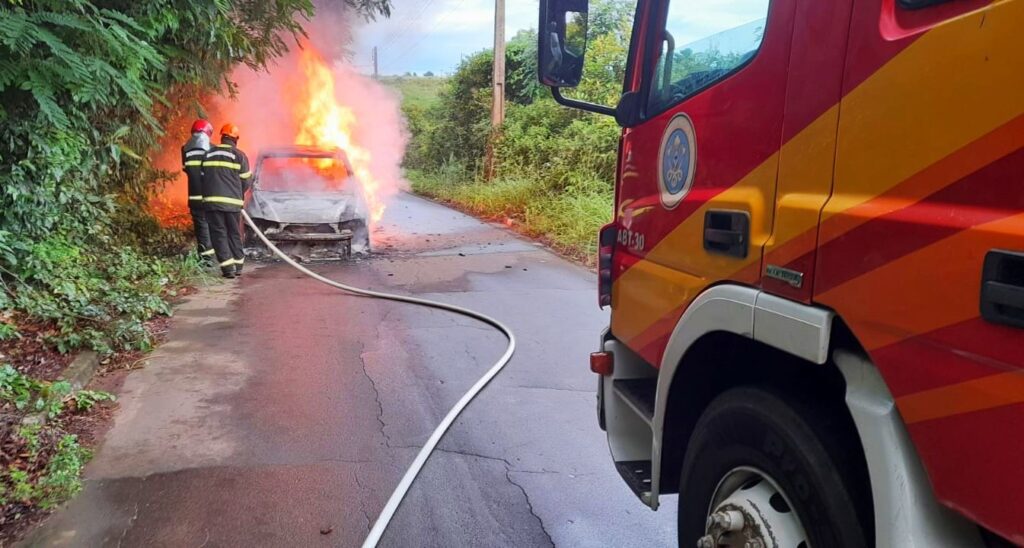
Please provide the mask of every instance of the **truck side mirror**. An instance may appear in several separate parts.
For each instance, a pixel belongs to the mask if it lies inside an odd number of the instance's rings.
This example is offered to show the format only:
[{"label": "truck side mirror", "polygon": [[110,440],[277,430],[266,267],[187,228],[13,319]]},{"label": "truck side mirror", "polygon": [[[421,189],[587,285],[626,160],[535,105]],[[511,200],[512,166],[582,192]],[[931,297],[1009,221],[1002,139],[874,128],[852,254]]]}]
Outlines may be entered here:
[{"label": "truck side mirror", "polygon": [[545,86],[570,88],[578,86],[582,77],[583,65],[587,42],[589,0],[540,0],[540,19],[538,29],[538,74],[540,82]]}]

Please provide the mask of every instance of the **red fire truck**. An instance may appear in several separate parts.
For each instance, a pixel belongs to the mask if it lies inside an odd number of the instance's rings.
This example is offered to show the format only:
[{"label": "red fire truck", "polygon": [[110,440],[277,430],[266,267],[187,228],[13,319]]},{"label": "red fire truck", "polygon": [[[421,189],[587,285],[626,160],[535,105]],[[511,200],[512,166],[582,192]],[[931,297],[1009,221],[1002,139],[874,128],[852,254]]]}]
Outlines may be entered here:
[{"label": "red fire truck", "polygon": [[559,91],[580,83],[586,46],[587,0],[541,0],[538,61],[541,80],[564,105],[615,116],[622,128],[613,220],[599,236],[599,300],[611,308],[611,322],[590,365],[599,376],[598,413],[618,472],[643,503],[656,510],[663,494],[679,493],[679,545],[690,547],[911,547],[1024,545],[1024,21],[1024,0],[638,0],[622,98],[615,108],[578,101]]}]

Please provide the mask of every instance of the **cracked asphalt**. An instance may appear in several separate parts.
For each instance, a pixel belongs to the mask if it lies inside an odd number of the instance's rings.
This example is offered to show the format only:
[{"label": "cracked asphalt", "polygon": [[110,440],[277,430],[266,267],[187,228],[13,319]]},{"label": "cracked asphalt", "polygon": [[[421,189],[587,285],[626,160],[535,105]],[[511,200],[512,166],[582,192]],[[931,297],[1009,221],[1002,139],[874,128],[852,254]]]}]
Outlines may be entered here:
[{"label": "cracked asphalt", "polygon": [[[240,281],[214,284],[178,307],[168,341],[153,353],[146,366],[126,377],[114,425],[87,469],[85,490],[26,539],[26,545],[109,546],[359,546],[406,467],[448,409],[504,351],[504,337],[482,324],[441,311],[346,295],[308,279],[280,263],[252,268]],[[675,499],[667,498],[657,513],[641,505],[616,475],[595,416],[595,381],[586,361],[608,319],[596,306],[594,274],[504,230],[410,195],[401,195],[391,205],[376,236],[373,256],[352,262],[316,265],[315,269],[328,277],[375,289],[417,295],[474,308],[506,322],[517,334],[520,346],[512,362],[458,420],[428,462],[383,538],[382,546],[657,546],[675,543]]]}]

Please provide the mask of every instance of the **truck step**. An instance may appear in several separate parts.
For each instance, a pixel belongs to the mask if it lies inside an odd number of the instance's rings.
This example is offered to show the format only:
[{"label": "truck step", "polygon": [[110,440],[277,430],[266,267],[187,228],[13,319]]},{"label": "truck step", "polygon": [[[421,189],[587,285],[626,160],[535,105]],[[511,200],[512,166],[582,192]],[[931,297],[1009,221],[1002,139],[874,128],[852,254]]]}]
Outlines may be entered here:
[{"label": "truck step", "polygon": [[613,381],[613,389],[646,423],[651,424],[654,414],[657,383],[656,378],[644,378],[642,379],[617,379]]},{"label": "truck step", "polygon": [[636,496],[646,503],[650,497],[651,489],[652,467],[651,461],[623,461],[615,463],[617,469],[623,479],[629,486]]}]

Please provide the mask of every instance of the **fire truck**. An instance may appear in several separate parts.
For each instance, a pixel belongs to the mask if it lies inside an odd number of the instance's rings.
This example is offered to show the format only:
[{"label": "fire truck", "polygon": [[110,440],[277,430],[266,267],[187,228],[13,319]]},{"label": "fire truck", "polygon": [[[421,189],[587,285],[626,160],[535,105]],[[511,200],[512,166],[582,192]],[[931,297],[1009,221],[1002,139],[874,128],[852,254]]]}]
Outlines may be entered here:
[{"label": "fire truck", "polygon": [[615,117],[621,127],[613,220],[599,235],[599,302],[611,308],[611,321],[589,366],[598,376],[598,422],[606,433],[615,467],[642,503],[656,510],[663,495],[678,494],[678,544],[688,547],[940,547],[1024,545],[1024,20],[1024,0],[638,0],[621,98],[614,108],[571,97],[584,72],[588,13],[587,0],[541,0],[538,39],[539,80],[566,106]]}]

